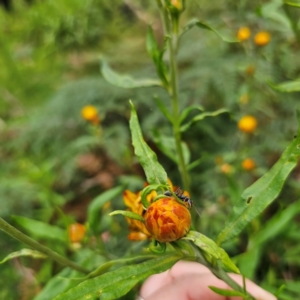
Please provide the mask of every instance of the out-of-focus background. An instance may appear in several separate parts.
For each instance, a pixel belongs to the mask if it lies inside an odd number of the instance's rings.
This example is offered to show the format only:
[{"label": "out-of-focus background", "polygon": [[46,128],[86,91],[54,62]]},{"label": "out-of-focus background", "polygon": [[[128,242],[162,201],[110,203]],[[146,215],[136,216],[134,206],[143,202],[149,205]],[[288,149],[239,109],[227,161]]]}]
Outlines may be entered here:
[{"label": "out-of-focus background", "polygon": [[[112,68],[120,73],[129,73],[134,77],[156,77],[155,69],[146,51],[145,40],[148,25],[152,23],[156,38],[162,46],[163,32],[155,1],[124,0],[1,0],[0,10],[0,216],[39,241],[74,260],[81,261],[93,256],[95,267],[105,261],[145,247],[148,243],[127,241],[128,232],[126,221],[120,218],[111,218],[106,215],[113,209],[124,209],[122,194],[117,194],[99,213],[99,224],[93,232],[103,240],[97,247],[91,242],[93,234],[77,249],[72,248],[66,234],[68,225],[75,222],[85,223],[90,205],[95,197],[118,186],[136,192],[142,189],[145,180],[144,175],[133,153],[128,125],[130,113],[129,98],[133,101],[137,109],[144,136],[175,185],[181,184],[177,167],[165,150],[164,143],[171,143],[172,128],[157,107],[153,97],[157,95],[170,108],[168,96],[160,87],[130,90],[115,87],[105,81],[100,72],[100,59],[106,59]],[[296,80],[300,75],[300,9],[286,4],[280,0],[267,1],[259,0],[195,0],[186,2],[186,9],[182,17],[182,25],[192,18],[197,18],[215,28],[224,39],[235,39],[240,27],[248,27],[251,35],[239,43],[227,43],[212,31],[194,28],[182,37],[178,55],[180,96],[181,108],[200,104],[209,112],[225,107],[229,112],[197,123],[182,135],[189,150],[187,160],[197,162],[189,168],[192,186],[190,193],[195,205],[201,214],[201,218],[195,215],[195,228],[214,239],[220,231],[233,205],[243,190],[264,174],[276,161],[297,132],[296,110],[299,106],[300,92],[281,92],[271,87],[284,82]],[[282,299],[299,299],[300,269],[299,201],[300,191],[300,168],[295,168],[279,198],[237,238],[224,246],[245,275],[274,293],[283,285]],[[72,276],[58,265],[50,261],[24,257],[11,260],[0,265],[0,298],[8,300],[18,299],[27,300],[32,299],[52,280],[54,286],[65,284],[59,278]],[[25,246],[0,231],[0,260]],[[101,130],[81,117],[81,109],[87,105],[94,105],[99,112]],[[258,123],[256,131],[250,135],[238,130],[237,122],[245,115],[253,115]],[[266,42],[258,42],[256,35],[265,31],[269,36]],[[123,299],[133,299],[134,291]],[[44,294],[36,299],[48,299]],[[99,245],[100,254],[95,254]]]}]

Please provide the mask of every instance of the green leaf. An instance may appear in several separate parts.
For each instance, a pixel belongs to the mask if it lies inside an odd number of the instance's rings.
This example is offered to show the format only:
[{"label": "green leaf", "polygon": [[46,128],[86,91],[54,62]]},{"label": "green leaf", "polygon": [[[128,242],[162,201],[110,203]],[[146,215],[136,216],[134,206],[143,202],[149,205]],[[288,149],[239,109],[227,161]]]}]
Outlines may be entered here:
[{"label": "green leaf", "polygon": [[295,7],[300,8],[300,3],[298,3],[290,1],[284,1],[285,4]]},{"label": "green leaf", "polygon": [[275,214],[272,218],[268,220],[267,224],[265,224],[261,230],[251,237],[250,243],[249,247],[254,248],[263,243],[265,243],[274,238],[279,234],[285,230],[286,230],[288,226],[289,226],[291,221],[300,211],[300,200],[298,200],[298,201],[290,205],[285,209]]},{"label": "green leaf", "polygon": [[248,278],[253,280],[255,278],[256,270],[260,265],[261,261],[261,256],[263,252],[263,247],[258,245],[259,246],[250,249],[234,258],[235,261],[239,267],[240,270],[243,275]]},{"label": "green leaf", "polygon": [[97,222],[99,222],[100,216],[100,210],[105,203],[112,200],[116,197],[123,192],[124,187],[123,186],[120,186],[113,188],[101,194],[94,199],[93,200],[88,207],[88,221],[91,227],[95,230],[97,226]]},{"label": "green leaf", "polygon": [[150,147],[146,143],[144,140],[139,123],[136,111],[132,102],[130,100],[131,108],[130,128],[132,137],[132,143],[134,147],[135,154],[139,160],[139,161],[143,168],[146,175],[147,181],[150,184],[158,184],[167,185],[167,175],[165,171],[158,161],[156,155]]},{"label": "green leaf", "polygon": [[237,296],[242,297],[248,296],[240,292],[234,290],[230,290],[218,288],[213,286],[208,286],[211,290],[218,294],[228,297],[233,297]]},{"label": "green leaf", "polygon": [[157,71],[157,73],[162,82],[165,87],[168,87],[168,82],[167,75],[168,73],[167,68],[163,60],[163,56],[164,50],[160,50],[154,36],[153,31],[151,26],[149,24],[146,39],[146,48],[154,63]]},{"label": "green leaf", "polygon": [[130,291],[139,281],[143,280],[151,275],[165,271],[174,265],[181,257],[173,255],[162,256],[142,263],[123,267],[114,271],[106,273],[98,277],[84,281],[84,282],[66,292],[57,296],[54,300],[80,300],[100,298],[101,300],[118,299]]},{"label": "green leaf", "polygon": [[287,92],[285,93],[295,92],[299,92],[300,90],[300,80],[296,80],[294,81],[290,81],[286,82],[276,85],[269,83],[270,86],[274,89],[281,92]]},{"label": "green leaf", "polygon": [[158,86],[162,86],[161,82],[159,80],[153,79],[135,79],[131,77],[128,75],[120,75],[114,72],[104,60],[102,63],[102,69],[101,69],[103,77],[110,83],[116,86],[123,88],[136,88],[145,87]]},{"label": "green leaf", "polygon": [[8,255],[1,261],[0,260],[0,264],[2,264],[7,261],[14,258],[22,256],[30,256],[34,258],[46,258],[47,256],[40,252],[35,250],[27,249],[22,249],[22,250],[14,252],[13,252]]},{"label": "green leaf", "polygon": [[148,200],[147,199],[147,195],[151,193],[152,191],[156,190],[166,190],[170,188],[166,185],[156,184],[152,185],[149,185],[145,187],[142,191],[141,196],[141,200],[144,207],[145,208],[147,209],[148,208],[150,204]]},{"label": "green leaf", "polygon": [[[178,157],[176,149],[176,143],[174,137],[161,135],[159,131],[155,130],[154,132],[153,130],[154,137],[154,141],[161,152],[162,152],[174,162],[178,165]],[[181,146],[183,151],[184,160],[185,164],[189,164],[191,155],[190,156],[190,151],[186,143],[185,142],[181,142]]]},{"label": "green leaf", "polygon": [[[47,282],[45,286],[42,290],[33,300],[52,300],[58,295],[69,290],[69,289],[78,285],[78,280],[74,280],[83,275],[82,273],[69,268],[65,268]],[[77,256],[82,257],[79,262],[82,266],[83,265],[89,269],[93,269],[97,265],[105,263],[105,258],[95,254],[95,253],[88,249],[84,249],[84,250],[77,253]]]},{"label": "green leaf", "polygon": [[156,102],[157,106],[161,111],[166,118],[171,122],[169,123],[173,123],[173,118],[170,112],[169,111],[162,102],[157,96],[154,96],[154,98]]},{"label": "green leaf", "polygon": [[279,23],[282,27],[286,29],[291,30],[291,24],[289,19],[282,9],[283,1],[277,0],[276,1],[272,0],[274,1],[269,1],[262,5],[260,9],[260,12],[262,16],[266,19],[268,18],[273,20]]},{"label": "green leaf", "polygon": [[244,191],[234,207],[232,212],[226,225],[219,235],[217,241],[219,244],[236,236],[242,231],[244,227],[263,211],[271,202],[275,200],[281,191],[284,183],[291,171],[295,168],[300,157],[300,135],[298,131],[298,135],[287,148],[273,167],[262,177]]},{"label": "green leaf", "polygon": [[49,240],[56,241],[60,241],[66,243],[68,242],[67,235],[66,231],[56,226],[47,224],[40,221],[35,220],[20,216],[12,216],[12,219],[19,225],[23,228],[31,235],[36,237],[36,238]]},{"label": "green leaf", "polygon": [[199,114],[194,117],[189,121],[181,126],[180,129],[183,132],[190,128],[190,126],[194,123],[202,120],[207,117],[214,117],[220,114],[227,112],[230,112],[226,109],[222,108],[222,109],[217,110],[213,112],[206,112]]},{"label": "green leaf", "polygon": [[155,258],[155,256],[153,255],[142,255],[138,256],[132,257],[118,259],[116,260],[111,260],[105,263],[100,266],[95,270],[82,279],[88,279],[93,278],[99,276],[103,274],[114,265],[119,264],[133,263],[139,261],[143,260],[147,260]]},{"label": "green leaf", "polygon": [[134,219],[139,221],[144,222],[144,220],[142,216],[138,214],[133,212],[120,210],[115,210],[117,211],[112,211],[114,212],[109,213],[109,216],[120,215],[122,215],[129,218]]},{"label": "green leaf", "polygon": [[229,270],[235,273],[240,273],[239,269],[236,266],[230,259],[227,253],[215,243],[215,242],[204,235],[198,232],[192,230],[182,239],[186,239],[191,241],[204,252],[213,258],[217,260],[221,260],[224,266]]},{"label": "green leaf", "polygon": [[193,106],[188,106],[188,107],[184,109],[180,115],[180,124],[184,121],[192,110],[198,110],[202,112],[203,110],[204,112],[204,110],[203,106],[199,105],[191,105]]},{"label": "green leaf", "polygon": [[224,35],[220,33],[212,27],[204,22],[200,21],[197,19],[193,19],[185,25],[181,34],[181,36],[186,32],[195,26],[196,26],[202,29],[208,30],[213,32],[217,35],[224,41],[230,43],[235,43],[239,42],[239,40],[235,38],[228,38],[224,36]]}]

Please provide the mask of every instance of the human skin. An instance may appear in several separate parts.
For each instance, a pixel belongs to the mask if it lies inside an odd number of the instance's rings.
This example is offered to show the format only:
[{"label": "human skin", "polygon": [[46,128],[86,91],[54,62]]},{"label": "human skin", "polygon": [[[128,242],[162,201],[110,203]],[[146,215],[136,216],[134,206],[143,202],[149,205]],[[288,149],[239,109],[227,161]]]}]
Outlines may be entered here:
[{"label": "human skin", "polygon": [[[237,297],[227,297],[219,295],[213,292],[208,286],[212,286],[224,289],[231,289],[227,284],[211,273],[209,269],[199,263],[193,262],[179,261],[170,269],[160,274],[154,275],[148,278],[143,285],[140,292],[140,296],[145,300],[240,300],[243,298]],[[268,292],[264,290],[251,281],[247,279],[246,284],[247,291],[254,296],[256,300],[276,300],[277,298]],[[241,275],[236,274],[229,274],[230,277],[235,280],[238,284],[242,285],[243,280]]]}]

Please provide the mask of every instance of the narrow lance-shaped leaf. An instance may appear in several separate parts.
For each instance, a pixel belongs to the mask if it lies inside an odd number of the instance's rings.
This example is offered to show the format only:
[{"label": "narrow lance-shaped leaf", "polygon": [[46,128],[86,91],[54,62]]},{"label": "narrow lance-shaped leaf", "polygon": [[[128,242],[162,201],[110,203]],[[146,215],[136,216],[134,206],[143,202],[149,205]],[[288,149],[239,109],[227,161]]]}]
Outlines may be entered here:
[{"label": "narrow lance-shaped leaf", "polygon": [[230,297],[243,297],[248,296],[240,292],[234,290],[230,290],[218,288],[213,286],[208,286],[211,290],[218,294],[219,294],[223,296]]},{"label": "narrow lance-shaped leaf", "polygon": [[285,4],[295,7],[300,8],[300,3],[298,3],[291,1],[284,1]]},{"label": "narrow lance-shaped leaf", "polygon": [[131,101],[130,102],[132,108],[131,113],[130,123],[130,127],[132,138],[132,143],[134,147],[135,154],[139,160],[139,161],[143,168],[146,175],[147,180],[149,184],[160,184],[167,185],[167,175],[165,171],[158,161],[155,152],[148,146],[144,140],[139,123],[138,117],[134,107]]},{"label": "narrow lance-shaped leaf", "polygon": [[230,259],[227,253],[215,243],[215,242],[204,235],[198,232],[194,231],[191,230],[183,239],[189,240],[191,241],[204,252],[214,259],[222,261],[223,265],[229,270],[236,273],[240,273],[239,269],[236,266]]},{"label": "narrow lance-shaped leaf", "polygon": [[154,96],[154,98],[158,108],[159,108],[164,115],[170,122],[171,123],[173,123],[173,117],[169,111],[163,103],[158,97],[159,96]]},{"label": "narrow lance-shaped leaf", "polygon": [[240,41],[235,38],[228,38],[224,36],[224,35],[220,33],[212,27],[204,22],[200,21],[196,19],[193,19],[185,25],[181,34],[181,36],[186,32],[195,26],[196,26],[202,29],[208,30],[213,32],[217,35],[224,41],[230,43],[235,43]]},{"label": "narrow lance-shaped leaf", "polygon": [[183,132],[190,128],[190,127],[192,124],[202,120],[206,118],[207,117],[213,117],[218,116],[218,115],[223,113],[228,112],[228,110],[223,108],[213,112],[204,112],[199,114],[194,117],[189,121],[181,126],[180,129]]},{"label": "narrow lance-shaped leaf", "polygon": [[283,92],[289,93],[292,92],[299,92],[300,90],[300,80],[295,80],[297,81],[289,81],[281,83],[277,85],[270,83],[269,84],[272,88],[278,91]]},{"label": "narrow lance-shaped leaf", "polygon": [[59,241],[67,243],[68,242],[67,235],[66,231],[59,227],[52,225],[50,225],[46,223],[21,216],[12,216],[12,218],[15,222],[26,230],[31,235],[41,239],[52,240]]},{"label": "narrow lance-shaped leaf", "polygon": [[22,249],[22,250],[14,252],[13,252],[8,255],[1,261],[0,260],[0,264],[2,264],[7,261],[14,258],[22,256],[29,256],[35,258],[46,258],[47,256],[40,252],[35,250],[27,249]]},{"label": "narrow lance-shaped leaf", "polygon": [[163,56],[164,50],[160,50],[154,36],[153,31],[151,26],[149,26],[148,29],[146,40],[146,48],[154,63],[157,71],[157,73],[163,84],[167,89],[168,83],[167,75],[168,73],[167,68],[163,60]]},{"label": "narrow lance-shaped leaf", "polygon": [[291,171],[295,168],[300,157],[300,133],[298,129],[298,134],[284,152],[280,158],[272,168],[263,176],[252,185],[245,190],[235,205],[227,223],[219,235],[217,241],[219,244],[236,236],[242,231],[244,227],[263,211],[271,202],[275,200],[281,191],[284,183]]},{"label": "narrow lance-shaped leaf", "polygon": [[90,204],[88,208],[88,221],[90,225],[94,230],[97,226],[97,222],[99,222],[99,218],[100,210],[105,203],[112,200],[120,194],[121,194],[123,190],[123,186],[119,186],[106,191],[95,198]]},{"label": "narrow lance-shaped leaf", "polygon": [[128,75],[120,75],[113,71],[105,61],[103,61],[102,64],[102,69],[101,69],[103,77],[110,83],[113,85],[123,88],[136,88],[145,87],[158,86],[162,86],[161,82],[159,80],[155,79],[135,79]]},{"label": "narrow lance-shaped leaf", "polygon": [[153,274],[157,274],[166,270],[173,266],[181,257],[177,255],[169,255],[161,257],[155,258],[142,263],[123,267],[114,271],[106,273],[98,277],[84,281],[84,282],[64,293],[57,296],[54,300],[76,300],[95,299],[95,298],[103,300],[118,299],[130,291],[139,281],[143,280]]},{"label": "narrow lance-shaped leaf", "polygon": [[120,210],[117,210],[112,212],[108,215],[111,216],[118,215],[122,215],[131,219],[134,219],[139,221],[144,222],[144,220],[142,216],[138,214],[133,212]]},{"label": "narrow lance-shaped leaf", "polygon": [[191,111],[195,110],[204,111],[204,107],[200,105],[192,105],[187,107],[181,112],[180,117],[180,124],[186,119]]}]

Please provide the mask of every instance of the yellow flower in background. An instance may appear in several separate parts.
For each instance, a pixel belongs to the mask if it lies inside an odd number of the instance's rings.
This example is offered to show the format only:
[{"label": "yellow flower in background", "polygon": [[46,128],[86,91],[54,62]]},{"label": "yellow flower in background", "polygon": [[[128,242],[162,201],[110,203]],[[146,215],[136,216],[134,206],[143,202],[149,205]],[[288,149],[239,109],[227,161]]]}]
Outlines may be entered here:
[{"label": "yellow flower in background", "polygon": [[155,239],[161,242],[169,242],[177,240],[186,235],[190,228],[191,222],[191,215],[189,209],[183,204],[171,197],[167,197],[158,200],[151,204],[147,210],[145,216],[145,225],[148,230]]},{"label": "yellow flower in background", "polygon": [[222,165],[221,168],[220,167],[222,173],[226,174],[230,174],[232,171],[232,166],[230,164],[226,163]]},{"label": "yellow flower in background", "polygon": [[243,27],[239,28],[239,29],[237,33],[237,37],[239,41],[244,41],[248,40],[251,35],[251,30],[247,27]]},{"label": "yellow flower in background", "polygon": [[83,225],[79,223],[73,223],[75,224],[71,224],[68,229],[69,237],[70,241],[73,243],[78,243],[82,241],[85,236],[86,231],[86,227]]},{"label": "yellow flower in background", "polygon": [[250,171],[256,168],[256,165],[253,159],[249,158],[245,159],[242,163],[242,168],[247,171]]},{"label": "yellow flower in background", "polygon": [[250,115],[245,115],[247,116],[242,117],[238,123],[238,127],[240,131],[247,133],[252,133],[256,130],[257,126],[257,119],[254,117]]},{"label": "yellow flower in background", "polygon": [[259,32],[255,35],[254,40],[255,44],[258,46],[264,46],[268,44],[270,42],[271,38],[270,34],[269,33],[265,31],[260,31],[262,32]]},{"label": "yellow flower in background", "polygon": [[94,106],[90,105],[86,105],[88,106],[84,106],[81,111],[82,118],[96,125],[100,123],[100,121],[97,109]]}]

